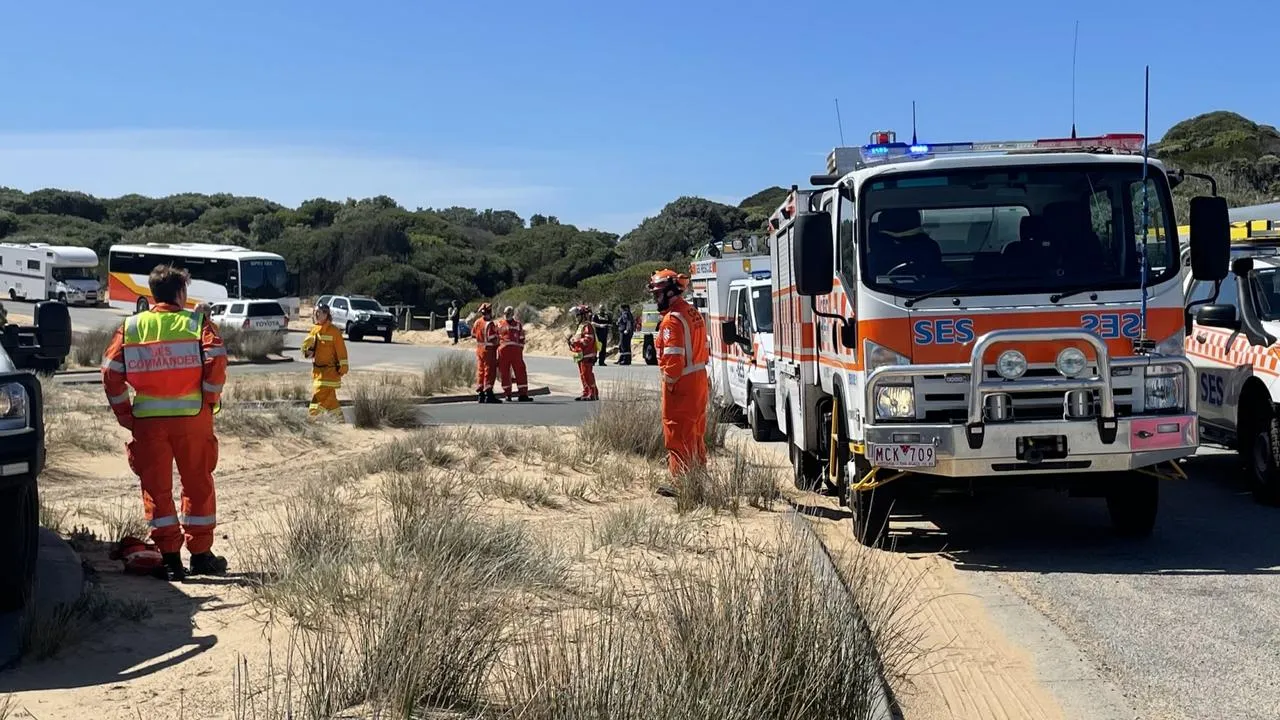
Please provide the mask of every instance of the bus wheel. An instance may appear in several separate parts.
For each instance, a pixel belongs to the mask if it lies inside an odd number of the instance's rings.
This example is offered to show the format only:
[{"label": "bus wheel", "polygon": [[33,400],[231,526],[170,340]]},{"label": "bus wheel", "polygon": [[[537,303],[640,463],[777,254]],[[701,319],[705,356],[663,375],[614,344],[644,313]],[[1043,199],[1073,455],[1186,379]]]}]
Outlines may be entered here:
[{"label": "bus wheel", "polygon": [[146,299],[147,298],[139,297],[136,303],[136,312],[140,313],[148,310],[148,303]]},{"label": "bus wheel", "polygon": [[10,288],[8,292],[10,300],[16,302],[18,299],[17,294],[14,288]]}]

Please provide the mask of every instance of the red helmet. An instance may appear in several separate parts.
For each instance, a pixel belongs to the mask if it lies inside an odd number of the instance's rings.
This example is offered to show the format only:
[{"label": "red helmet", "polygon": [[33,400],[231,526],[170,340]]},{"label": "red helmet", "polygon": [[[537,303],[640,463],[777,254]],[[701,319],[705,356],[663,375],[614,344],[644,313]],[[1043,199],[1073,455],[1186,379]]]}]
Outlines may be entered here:
[{"label": "red helmet", "polygon": [[478,309],[478,313],[482,315],[488,313],[492,313],[492,307],[490,303],[486,302],[480,305]]}]

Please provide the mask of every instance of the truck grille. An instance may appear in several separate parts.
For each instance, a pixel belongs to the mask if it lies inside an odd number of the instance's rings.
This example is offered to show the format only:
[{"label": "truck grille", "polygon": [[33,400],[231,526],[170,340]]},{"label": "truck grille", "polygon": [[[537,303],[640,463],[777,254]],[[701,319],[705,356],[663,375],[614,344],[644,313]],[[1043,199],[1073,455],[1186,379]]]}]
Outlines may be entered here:
[{"label": "truck grille", "polygon": [[[968,374],[962,382],[947,382],[946,375],[919,375],[915,380],[918,413],[917,420],[933,423],[964,424],[968,419]],[[1013,420],[1055,420],[1063,417],[1063,392],[1011,392]],[[1142,379],[1138,377],[1113,377],[1113,394],[1117,417],[1124,417],[1134,414],[1134,393]],[[1030,378],[1061,377],[1053,367],[1032,367],[1022,377]],[[993,367],[986,370],[986,379],[1000,379]],[[1095,409],[1099,402],[1098,394],[1094,393]],[[1096,368],[1091,367],[1086,372],[1096,374]],[[1016,380],[1009,385],[1016,387]]]}]

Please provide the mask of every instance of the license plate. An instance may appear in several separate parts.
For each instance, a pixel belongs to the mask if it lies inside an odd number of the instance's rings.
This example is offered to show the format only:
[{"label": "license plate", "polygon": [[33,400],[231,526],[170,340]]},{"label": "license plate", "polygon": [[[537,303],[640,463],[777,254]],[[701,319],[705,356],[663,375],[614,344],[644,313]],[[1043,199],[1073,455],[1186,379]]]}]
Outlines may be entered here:
[{"label": "license plate", "polygon": [[869,445],[871,463],[877,466],[897,468],[924,467],[932,467],[936,466],[935,447],[931,444],[893,444],[877,445]]}]

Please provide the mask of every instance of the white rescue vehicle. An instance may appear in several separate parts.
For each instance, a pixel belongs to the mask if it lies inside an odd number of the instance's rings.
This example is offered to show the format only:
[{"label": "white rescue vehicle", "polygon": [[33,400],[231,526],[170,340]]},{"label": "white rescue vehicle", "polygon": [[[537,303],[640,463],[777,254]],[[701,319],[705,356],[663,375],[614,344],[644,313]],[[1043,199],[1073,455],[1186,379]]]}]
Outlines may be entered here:
[{"label": "white rescue vehicle", "polygon": [[1188,311],[1192,322],[1184,346],[1198,374],[1193,389],[1198,394],[1201,440],[1238,451],[1255,497],[1266,504],[1280,503],[1280,347],[1276,342],[1280,335],[1280,221],[1251,221],[1249,231],[1231,245],[1231,272],[1219,283],[1197,279],[1190,284]]},{"label": "white rescue vehicle", "polygon": [[709,334],[709,372],[713,403],[722,408],[738,408],[746,419],[755,441],[773,440],[777,432],[774,395],[773,316],[770,257],[763,247],[764,243],[755,239],[743,239],[731,244],[717,243],[702,250],[693,259],[690,269],[691,292],[706,297],[706,307],[702,308]]},{"label": "white rescue vehicle", "polygon": [[0,292],[6,292],[10,300],[22,300],[39,301],[48,299],[78,305],[97,305],[103,297],[103,284],[98,275],[99,260],[93,249],[77,246],[58,246],[45,243],[0,243]]},{"label": "white rescue vehicle", "polygon": [[[857,539],[869,545],[884,541],[894,498],[903,492],[1019,482],[1065,488],[1077,495],[1105,497],[1114,529],[1129,536],[1150,534],[1158,508],[1158,479],[1182,472],[1172,461],[1195,453],[1198,445],[1196,394],[1187,392],[1196,371],[1183,353],[1185,296],[1170,185],[1182,180],[1142,154],[1144,136],[1128,134],[1013,142],[903,143],[884,131],[863,146],[837,148],[829,155],[827,174],[810,178],[816,189],[796,188],[771,218],[778,419],[790,446],[797,486],[816,488],[824,482],[850,507]],[[1228,219],[1225,199],[1200,196],[1192,201],[1191,271],[1211,283],[1227,275]]]}]

